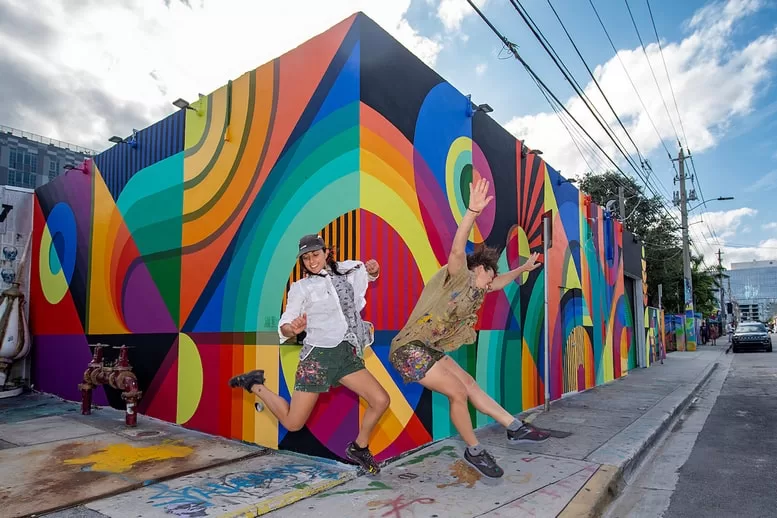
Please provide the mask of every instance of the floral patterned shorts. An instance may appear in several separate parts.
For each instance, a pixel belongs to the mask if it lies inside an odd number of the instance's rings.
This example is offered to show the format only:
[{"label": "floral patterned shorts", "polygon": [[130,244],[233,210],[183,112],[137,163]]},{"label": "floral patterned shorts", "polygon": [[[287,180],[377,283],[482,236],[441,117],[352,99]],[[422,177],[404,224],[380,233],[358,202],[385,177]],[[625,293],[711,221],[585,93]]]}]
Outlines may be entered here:
[{"label": "floral patterned shorts", "polygon": [[413,341],[395,350],[390,356],[389,360],[394,367],[400,374],[405,383],[417,382],[421,380],[436,362],[445,357],[445,354],[429,347],[418,341]]},{"label": "floral patterned shorts", "polygon": [[348,375],[365,368],[364,361],[358,357],[354,346],[348,342],[344,341],[333,348],[314,347],[306,358],[300,361],[296,372],[295,385],[295,391],[319,393],[328,392],[330,387],[339,385],[339,380]]}]

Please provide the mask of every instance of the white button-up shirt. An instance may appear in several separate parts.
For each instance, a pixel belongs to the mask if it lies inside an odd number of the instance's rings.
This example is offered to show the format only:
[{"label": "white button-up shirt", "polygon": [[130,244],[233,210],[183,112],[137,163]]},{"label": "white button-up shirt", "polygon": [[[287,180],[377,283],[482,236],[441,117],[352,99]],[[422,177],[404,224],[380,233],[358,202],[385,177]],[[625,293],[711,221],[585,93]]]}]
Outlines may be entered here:
[{"label": "white button-up shirt", "polygon": [[[314,347],[333,348],[342,342],[348,331],[348,325],[341,308],[339,298],[333,283],[326,270],[322,270],[321,275],[310,275],[292,284],[288,293],[286,309],[280,319],[278,329],[280,344],[289,339],[281,333],[281,328],[303,314],[307,315],[306,335],[302,344]],[[367,305],[365,298],[368,282],[377,280],[368,274],[362,261],[343,261],[338,263],[339,272],[353,269],[346,277],[353,287],[356,308],[360,311]]]}]

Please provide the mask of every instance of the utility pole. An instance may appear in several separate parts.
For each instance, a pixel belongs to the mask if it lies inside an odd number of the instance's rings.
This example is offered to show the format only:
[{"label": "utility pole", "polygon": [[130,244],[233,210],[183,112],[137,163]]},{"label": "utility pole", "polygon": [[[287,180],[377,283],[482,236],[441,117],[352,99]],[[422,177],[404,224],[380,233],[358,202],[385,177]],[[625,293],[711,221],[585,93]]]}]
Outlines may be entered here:
[{"label": "utility pole", "polygon": [[678,177],[680,189],[679,198],[679,202],[681,213],[681,223],[682,229],[683,251],[684,289],[685,313],[686,350],[691,351],[696,351],[696,338],[695,315],[693,300],[693,294],[692,277],[690,259],[690,251],[687,202],[688,198],[686,191],[686,176],[684,164],[685,157],[681,146],[677,160],[679,163],[679,172]]},{"label": "utility pole", "polygon": [[618,191],[619,201],[618,206],[619,204],[619,213],[621,222],[625,222],[626,217],[625,206],[625,190],[623,186],[619,186]]},{"label": "utility pole", "polygon": [[726,309],[724,297],[725,293],[723,283],[722,252],[720,248],[717,253],[718,257],[719,285],[720,285],[720,306],[721,324],[725,320],[726,323],[728,323],[728,319],[726,313]]}]

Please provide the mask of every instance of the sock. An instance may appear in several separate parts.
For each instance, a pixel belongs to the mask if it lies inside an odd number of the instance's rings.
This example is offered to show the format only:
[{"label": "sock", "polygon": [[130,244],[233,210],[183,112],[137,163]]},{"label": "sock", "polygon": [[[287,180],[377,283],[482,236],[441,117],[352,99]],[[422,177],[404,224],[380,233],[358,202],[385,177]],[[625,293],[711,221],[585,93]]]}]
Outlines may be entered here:
[{"label": "sock", "polygon": [[481,454],[484,450],[484,448],[478,443],[477,445],[473,446],[468,446],[467,449],[470,454],[476,456]]},{"label": "sock", "polygon": [[516,431],[520,429],[523,425],[523,422],[517,419],[515,419],[507,426],[507,430],[512,431]]},{"label": "sock", "polygon": [[362,448],[362,446],[361,448],[355,440],[353,443],[353,445],[354,449],[358,451],[364,451],[369,449],[369,447],[368,445]]}]

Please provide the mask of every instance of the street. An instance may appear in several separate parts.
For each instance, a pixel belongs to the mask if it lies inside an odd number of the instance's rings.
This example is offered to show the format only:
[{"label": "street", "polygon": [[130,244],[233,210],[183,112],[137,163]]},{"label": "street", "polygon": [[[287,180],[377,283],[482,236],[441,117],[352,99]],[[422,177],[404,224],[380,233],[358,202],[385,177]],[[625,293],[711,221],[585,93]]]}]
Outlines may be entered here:
[{"label": "street", "polygon": [[606,516],[610,518],[645,517],[683,518],[688,517],[774,517],[777,503],[777,437],[773,426],[777,418],[777,354],[756,352],[722,356],[720,367],[664,440],[638,471],[626,480],[628,485],[617,500],[610,506]]}]

